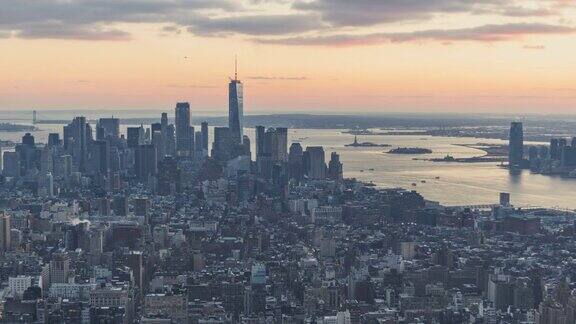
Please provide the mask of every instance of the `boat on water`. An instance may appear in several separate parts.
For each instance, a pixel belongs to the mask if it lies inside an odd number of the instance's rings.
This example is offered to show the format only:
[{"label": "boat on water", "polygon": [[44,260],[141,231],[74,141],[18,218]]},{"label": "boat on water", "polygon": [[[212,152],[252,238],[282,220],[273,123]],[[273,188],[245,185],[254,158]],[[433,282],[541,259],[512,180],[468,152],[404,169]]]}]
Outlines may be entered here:
[{"label": "boat on water", "polygon": [[416,183],[412,183],[412,186],[415,187],[418,185]]}]

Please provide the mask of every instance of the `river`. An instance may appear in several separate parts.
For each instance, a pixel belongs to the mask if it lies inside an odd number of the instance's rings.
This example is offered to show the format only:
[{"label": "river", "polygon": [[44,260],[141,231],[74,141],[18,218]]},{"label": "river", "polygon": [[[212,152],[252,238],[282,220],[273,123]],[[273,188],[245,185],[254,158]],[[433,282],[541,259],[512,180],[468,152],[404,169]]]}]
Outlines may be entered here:
[{"label": "river", "polygon": [[[345,147],[355,138],[336,129],[292,129],[289,133],[289,142],[295,140],[301,142],[302,146],[324,146],[328,161],[330,152],[335,151],[339,153],[344,164],[344,177],[355,178],[364,181],[370,181],[381,187],[401,187],[418,191],[427,199],[437,201],[446,205],[472,205],[497,203],[499,192],[510,192],[513,205],[520,206],[556,207],[576,210],[576,179],[569,179],[533,174],[528,171],[512,174],[507,170],[498,166],[498,163],[448,163],[414,160],[415,155],[386,154],[387,147]],[[484,151],[461,146],[459,144],[493,143],[502,144],[502,140],[494,140],[471,138],[439,137],[400,135],[359,136],[359,141],[389,144],[393,147],[421,147],[431,149],[434,153],[419,157],[431,158],[436,157],[440,158],[449,154],[457,158],[462,158],[483,155]],[[43,124],[38,126],[41,130],[33,133],[38,142],[45,142],[49,132],[62,132],[62,125],[53,125]],[[19,141],[23,133],[0,133],[0,140]],[[246,129],[245,133],[251,138],[254,146],[254,129]],[[125,133],[126,125],[122,125],[121,131]]]}]

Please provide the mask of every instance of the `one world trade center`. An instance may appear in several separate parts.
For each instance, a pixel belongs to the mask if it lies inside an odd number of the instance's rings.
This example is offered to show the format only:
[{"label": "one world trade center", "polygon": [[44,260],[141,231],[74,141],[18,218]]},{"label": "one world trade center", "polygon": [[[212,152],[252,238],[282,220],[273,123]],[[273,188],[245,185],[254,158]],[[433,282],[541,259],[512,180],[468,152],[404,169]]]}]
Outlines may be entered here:
[{"label": "one world trade center", "polygon": [[244,120],[243,111],[243,84],[238,78],[237,67],[236,63],[235,74],[234,79],[230,81],[229,86],[229,125],[230,133],[234,141],[239,144],[242,144],[243,138],[243,124]]}]

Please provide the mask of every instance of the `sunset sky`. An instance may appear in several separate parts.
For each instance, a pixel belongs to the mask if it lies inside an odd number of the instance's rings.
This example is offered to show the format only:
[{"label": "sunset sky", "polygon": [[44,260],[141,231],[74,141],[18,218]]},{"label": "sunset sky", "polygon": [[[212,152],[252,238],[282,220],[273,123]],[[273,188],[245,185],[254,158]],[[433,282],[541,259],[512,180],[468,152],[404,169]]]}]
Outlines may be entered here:
[{"label": "sunset sky", "polygon": [[227,103],[227,81],[234,71],[234,55],[238,56],[240,77],[245,83],[246,113],[279,112],[445,112],[576,113],[576,2],[564,0],[195,0],[1,0],[0,5],[0,110],[37,109],[170,109],[176,101],[190,101],[194,111],[226,112]]}]

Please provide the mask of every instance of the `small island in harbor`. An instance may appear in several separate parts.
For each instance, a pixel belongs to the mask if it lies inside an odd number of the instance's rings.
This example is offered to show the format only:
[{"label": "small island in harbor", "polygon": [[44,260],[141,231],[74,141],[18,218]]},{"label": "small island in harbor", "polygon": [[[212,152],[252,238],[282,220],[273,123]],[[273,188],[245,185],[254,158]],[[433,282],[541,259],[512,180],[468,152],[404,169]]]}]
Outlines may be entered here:
[{"label": "small island in harbor", "polygon": [[347,147],[390,147],[390,145],[388,144],[380,144],[369,142],[358,142],[357,137],[356,135],[353,143],[344,145]]},{"label": "small island in harbor", "polygon": [[393,149],[387,152],[389,154],[403,154],[410,155],[425,154],[429,154],[433,153],[433,151],[429,149],[424,148],[406,147],[398,147],[400,148]]},{"label": "small island in harbor", "polygon": [[461,158],[456,158],[449,154],[442,158],[433,158],[429,159],[417,158],[414,160],[420,160],[436,162],[457,163],[502,163],[508,161],[508,146],[506,145],[494,144],[479,143],[475,144],[455,144],[453,145],[477,149],[482,151],[485,153],[483,155],[471,157]]}]

